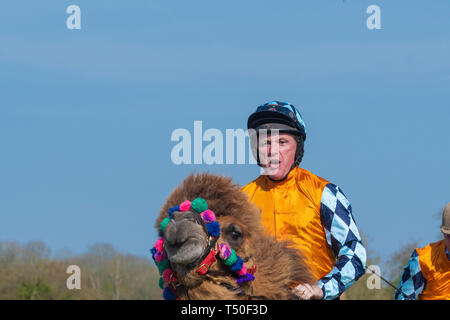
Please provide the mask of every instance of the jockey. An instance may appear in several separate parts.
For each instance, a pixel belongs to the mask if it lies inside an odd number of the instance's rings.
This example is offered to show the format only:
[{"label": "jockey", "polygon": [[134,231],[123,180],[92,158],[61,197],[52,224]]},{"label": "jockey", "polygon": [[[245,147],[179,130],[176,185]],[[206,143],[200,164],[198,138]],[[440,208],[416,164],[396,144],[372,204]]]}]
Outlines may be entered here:
[{"label": "jockey", "polygon": [[300,284],[292,290],[300,299],[336,299],[360,277],[365,273],[366,251],[361,241],[360,235],[354,220],[350,203],[340,188],[334,184],[299,167],[304,151],[304,142],[306,138],[305,124],[300,114],[294,106],[286,102],[273,101],[260,106],[248,119],[248,127],[253,154],[264,171],[264,173],[241,189],[248,194],[251,202],[261,209],[261,220],[265,231],[280,240],[290,240],[304,255],[317,281],[315,285]]},{"label": "jockey", "polygon": [[415,249],[404,270],[403,274],[400,280],[399,288],[394,296],[398,300],[450,300],[450,202],[444,210],[441,229],[444,239],[438,242],[432,243],[421,249]]}]

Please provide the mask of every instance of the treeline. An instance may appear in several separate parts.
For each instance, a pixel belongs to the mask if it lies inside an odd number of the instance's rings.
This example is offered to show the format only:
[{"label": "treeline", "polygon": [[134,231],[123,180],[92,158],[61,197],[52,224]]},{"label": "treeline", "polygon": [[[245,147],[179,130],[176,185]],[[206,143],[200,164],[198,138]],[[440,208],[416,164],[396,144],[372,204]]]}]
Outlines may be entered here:
[{"label": "treeline", "polygon": [[[109,244],[94,244],[85,253],[77,255],[70,252],[60,252],[52,258],[50,250],[43,242],[36,241],[21,245],[16,242],[0,242],[0,300],[11,299],[43,299],[47,300],[84,299],[99,299],[103,300],[118,299],[161,299],[161,290],[158,285],[159,274],[151,258],[141,257],[122,253]],[[364,241],[368,250],[368,257],[367,266],[376,265],[381,268],[382,276],[397,286],[402,272],[402,267],[405,266],[416,244],[412,243],[383,261],[373,253],[367,245],[371,241]],[[394,298],[395,289],[382,282],[380,289],[368,289],[368,281],[374,284],[370,279],[370,274],[366,274],[343,295],[342,299],[358,300],[363,299],[389,300]],[[66,283],[70,275],[65,272],[70,265],[76,265],[80,267],[81,273],[81,289],[68,289]]]},{"label": "treeline", "polygon": [[[51,257],[49,248],[42,242],[37,241],[21,245],[16,242],[0,242],[0,299],[31,299],[36,300],[43,299],[47,300],[84,299],[161,299],[161,290],[157,285],[159,276],[151,258],[140,257],[122,253],[109,244],[94,244],[84,253],[80,255],[75,255],[69,252],[59,254],[55,257]],[[65,272],[70,264],[79,266],[81,273],[81,288],[69,290],[66,285],[67,279],[72,275]]]}]

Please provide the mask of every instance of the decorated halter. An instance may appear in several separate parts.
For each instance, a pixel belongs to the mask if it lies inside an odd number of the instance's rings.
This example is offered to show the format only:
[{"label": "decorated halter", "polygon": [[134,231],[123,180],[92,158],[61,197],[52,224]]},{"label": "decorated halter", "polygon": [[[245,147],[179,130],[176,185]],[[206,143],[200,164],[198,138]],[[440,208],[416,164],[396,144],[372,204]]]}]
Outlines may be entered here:
[{"label": "decorated halter", "polygon": [[[252,273],[248,271],[241,257],[236,254],[236,252],[225,243],[219,245],[215,245],[220,235],[220,225],[215,216],[214,212],[208,209],[207,201],[202,198],[197,198],[192,201],[185,201],[178,206],[170,208],[168,212],[169,217],[166,217],[160,224],[160,230],[163,232],[173,217],[173,213],[177,211],[182,212],[192,210],[199,213],[206,227],[210,240],[213,240],[214,244],[207,255],[200,264],[200,267],[195,271],[200,275],[205,275],[210,267],[216,260],[217,255],[229,269],[238,276],[237,281],[238,285],[255,279]],[[163,292],[164,299],[169,300],[177,299],[175,284],[179,281],[170,266],[167,254],[164,248],[164,238],[160,237],[156,242],[154,246],[151,250],[153,260],[157,266],[160,274],[159,285]]]}]

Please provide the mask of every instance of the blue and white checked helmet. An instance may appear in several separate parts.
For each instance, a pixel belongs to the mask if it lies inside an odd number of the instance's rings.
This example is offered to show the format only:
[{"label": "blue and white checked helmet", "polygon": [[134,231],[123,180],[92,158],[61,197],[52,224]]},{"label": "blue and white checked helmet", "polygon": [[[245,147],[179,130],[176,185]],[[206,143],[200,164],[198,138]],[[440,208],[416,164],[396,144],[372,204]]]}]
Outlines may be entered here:
[{"label": "blue and white checked helmet", "polygon": [[278,129],[282,132],[289,132],[303,136],[303,141],[306,141],[306,127],[301,115],[295,107],[288,102],[272,101],[259,106],[256,110],[248,119],[247,125],[248,129],[253,129],[257,130],[263,128],[268,129],[267,125],[270,124],[270,128]]}]

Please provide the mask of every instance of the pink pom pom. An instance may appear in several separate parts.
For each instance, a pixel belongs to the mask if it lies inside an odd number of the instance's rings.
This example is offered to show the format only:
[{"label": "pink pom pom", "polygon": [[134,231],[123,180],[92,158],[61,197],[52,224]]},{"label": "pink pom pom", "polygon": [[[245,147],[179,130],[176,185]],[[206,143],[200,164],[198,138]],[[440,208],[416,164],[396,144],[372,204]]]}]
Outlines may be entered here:
[{"label": "pink pom pom", "polygon": [[164,269],[162,276],[165,283],[166,284],[170,282],[176,282],[178,281],[175,275],[171,269],[169,268],[165,270]]},{"label": "pink pom pom", "polygon": [[238,274],[242,276],[246,274],[247,273],[247,269],[244,263],[243,266],[241,270],[237,272],[239,273]]},{"label": "pink pom pom", "polygon": [[163,280],[167,283],[169,282],[172,275],[172,271],[169,267],[168,269],[164,270],[162,274]]},{"label": "pink pom pom", "polygon": [[165,251],[157,251],[154,256],[155,259],[158,263],[162,261],[162,260],[166,260],[167,259],[167,255],[166,255]]},{"label": "pink pom pom", "polygon": [[216,217],[213,211],[212,211],[208,209],[201,213],[201,215],[204,221],[207,223],[216,221]]},{"label": "pink pom pom", "polygon": [[187,200],[183,202],[182,202],[179,207],[180,207],[180,211],[182,212],[187,211],[191,209],[191,202]]},{"label": "pink pom pom", "polygon": [[156,242],[154,247],[156,247],[154,248],[158,251],[163,251],[163,248],[164,238],[159,238]]},{"label": "pink pom pom", "polygon": [[220,249],[220,253],[219,255],[221,259],[226,260],[231,254],[231,250],[227,244],[223,243],[220,245],[219,251]]}]

